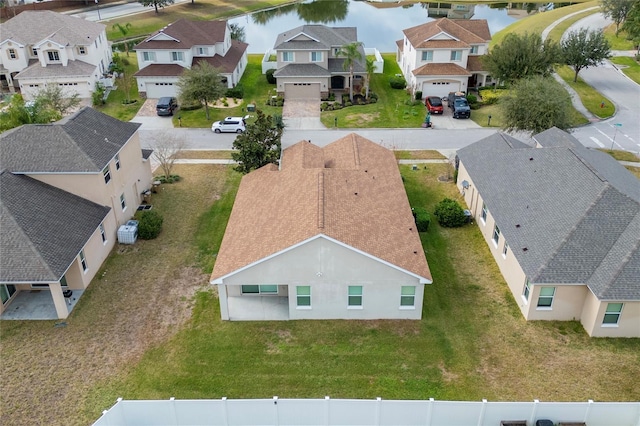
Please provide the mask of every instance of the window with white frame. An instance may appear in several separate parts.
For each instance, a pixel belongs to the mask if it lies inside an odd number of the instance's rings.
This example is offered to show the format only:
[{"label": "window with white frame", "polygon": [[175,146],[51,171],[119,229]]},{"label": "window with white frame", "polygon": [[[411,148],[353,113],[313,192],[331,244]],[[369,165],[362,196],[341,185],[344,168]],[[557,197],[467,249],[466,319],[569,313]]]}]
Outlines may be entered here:
[{"label": "window with white frame", "polygon": [[498,246],[498,244],[500,236],[500,231],[498,226],[496,225],[494,225],[493,236],[492,234],[492,239],[496,247]]},{"label": "window with white frame", "polygon": [[100,235],[101,233],[102,242],[105,243],[107,242],[107,238],[104,226],[102,223],[99,225]]},{"label": "window with white frame", "polygon": [[86,55],[87,51],[86,53],[86,47],[84,46],[78,46],[78,54],[81,55]]},{"label": "window with white frame", "polygon": [[401,286],[401,295],[400,304],[401,308],[415,307],[415,294],[416,286]]},{"label": "window with white frame", "polygon": [[174,51],[176,52],[171,52],[172,61],[176,62],[177,61],[184,61],[184,56],[183,52]]},{"label": "window with white frame", "polygon": [[450,61],[460,61],[462,57],[462,51],[458,50],[453,50],[455,51],[451,51]]},{"label": "window with white frame", "polygon": [[197,50],[198,55],[208,55],[208,48],[206,47],[198,47]]},{"label": "window with white frame", "polygon": [[278,294],[278,285],[241,285],[242,294]]},{"label": "window with white frame", "polygon": [[555,287],[541,287],[537,305],[538,308],[551,308],[553,300],[555,293]]},{"label": "window with white frame", "polygon": [[296,302],[298,307],[311,307],[311,291],[310,286],[296,286]]},{"label": "window with white frame", "polygon": [[108,184],[110,182],[111,178],[109,165],[107,165],[102,171],[105,183],[106,184]]},{"label": "window with white frame", "polygon": [[486,225],[487,213],[487,208],[485,203],[483,203],[482,208],[481,215],[481,219],[484,225],[485,223]]},{"label": "window with white frame", "polygon": [[155,62],[156,60],[156,56],[155,52],[143,52],[143,61],[146,62]]},{"label": "window with white frame", "polygon": [[322,52],[321,51],[317,51],[315,52],[311,52],[311,62],[322,62],[323,60]]},{"label": "window with white frame", "polygon": [[507,242],[505,241],[503,248],[502,254],[503,258],[506,258],[509,246]]},{"label": "window with white frame", "polygon": [[348,286],[348,307],[362,307],[362,300],[363,290],[362,286]]},{"label": "window with white frame", "polygon": [[79,256],[81,265],[84,272],[85,272],[88,270],[88,266],[83,248],[80,252]]},{"label": "window with white frame", "polygon": [[120,202],[122,210],[123,211],[127,210],[126,209],[126,206],[125,195],[123,192],[120,197]]},{"label": "window with white frame", "polygon": [[57,51],[48,51],[47,54],[49,61],[56,62],[60,61],[59,52]]},{"label": "window with white frame", "polygon": [[604,316],[602,325],[607,326],[617,326],[619,322],[620,317],[623,306],[623,303],[608,303]]},{"label": "window with white frame", "polygon": [[33,47],[31,47],[32,56],[37,57],[38,53],[38,52],[37,48]]},{"label": "window with white frame", "polygon": [[433,59],[433,51],[429,50],[427,51],[422,51],[422,61],[432,61]]},{"label": "window with white frame", "polygon": [[293,62],[294,58],[293,52],[289,51],[284,51],[286,52],[282,52],[282,61],[285,62]]},{"label": "window with white frame", "polygon": [[121,165],[120,166],[120,161],[119,154],[116,154],[115,158],[115,162],[116,170],[119,170]]},{"label": "window with white frame", "polygon": [[333,51],[334,56],[339,56],[340,52],[341,52],[341,48],[334,48]]},{"label": "window with white frame", "polygon": [[17,59],[18,57],[18,55],[16,49],[8,49],[8,57],[11,59]]},{"label": "window with white frame", "polygon": [[473,45],[470,50],[470,54],[478,54],[479,50],[479,46],[475,45]]},{"label": "window with white frame", "polygon": [[525,301],[525,302],[529,300],[530,290],[530,284],[528,280],[529,279],[526,279],[524,287],[522,296]]}]

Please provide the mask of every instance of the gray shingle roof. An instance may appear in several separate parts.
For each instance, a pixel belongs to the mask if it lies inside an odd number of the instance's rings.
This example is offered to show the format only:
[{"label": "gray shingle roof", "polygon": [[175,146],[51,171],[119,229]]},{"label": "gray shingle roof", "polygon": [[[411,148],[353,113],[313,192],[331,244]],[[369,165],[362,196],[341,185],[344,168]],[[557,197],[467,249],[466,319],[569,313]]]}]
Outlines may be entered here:
[{"label": "gray shingle roof", "polygon": [[50,64],[44,67],[38,62],[35,63],[22,71],[13,78],[17,79],[26,78],[43,78],[52,79],[62,77],[66,78],[77,77],[90,77],[96,70],[97,66],[80,61],[75,61],[69,60],[67,65],[55,64]]},{"label": "gray shingle roof", "polygon": [[0,25],[0,42],[10,39],[24,45],[32,45],[45,39],[49,39],[63,45],[90,45],[106,27],[102,24],[50,11],[23,11],[23,12]]},{"label": "gray shingle roof", "polygon": [[[618,163],[601,157],[605,154],[561,142],[545,141],[547,148],[534,148],[521,144],[506,143],[511,138],[495,134],[458,151],[459,157],[529,280],[533,283],[583,283],[588,285],[597,297],[614,294],[618,300],[640,300],[640,279],[634,273],[639,267],[637,253],[640,237],[640,202],[628,194],[633,188],[640,189],[639,181]],[[538,141],[548,139],[547,135],[533,137]]]},{"label": "gray shingle roof", "polygon": [[52,282],[60,279],[89,239],[110,211],[109,207],[99,205],[26,176],[6,172],[0,172],[0,213],[1,238],[0,243],[0,282]]},{"label": "gray shingle roof", "polygon": [[304,64],[300,64],[290,63],[273,73],[275,77],[327,77],[331,75],[329,71],[315,64],[310,63]]},{"label": "gray shingle roof", "polygon": [[[278,35],[273,49],[289,49],[293,50],[300,49],[329,49],[333,47],[339,47],[353,42],[357,42],[357,29],[354,27],[329,27],[322,25],[303,25],[281,33]],[[318,41],[286,41],[302,33],[303,33]]]},{"label": "gray shingle roof", "polygon": [[0,135],[0,148],[2,152],[0,159],[0,170],[5,170],[24,173],[33,172],[100,172],[136,132],[140,124],[121,121],[94,110],[88,106],[54,124],[26,125],[7,131]]}]

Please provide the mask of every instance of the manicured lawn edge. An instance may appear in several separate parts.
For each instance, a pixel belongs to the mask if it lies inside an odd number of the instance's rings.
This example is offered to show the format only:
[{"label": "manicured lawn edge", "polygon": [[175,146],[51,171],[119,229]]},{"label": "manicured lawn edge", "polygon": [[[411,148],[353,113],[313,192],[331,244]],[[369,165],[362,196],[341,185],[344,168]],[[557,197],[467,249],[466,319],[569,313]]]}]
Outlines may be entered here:
[{"label": "manicured lawn edge", "polygon": [[578,77],[578,81],[574,83],[574,71],[568,66],[564,65],[556,68],[556,73],[571,87],[577,92],[585,108],[597,117],[603,119],[611,117],[615,112],[615,106],[611,101],[585,82],[579,75]]}]

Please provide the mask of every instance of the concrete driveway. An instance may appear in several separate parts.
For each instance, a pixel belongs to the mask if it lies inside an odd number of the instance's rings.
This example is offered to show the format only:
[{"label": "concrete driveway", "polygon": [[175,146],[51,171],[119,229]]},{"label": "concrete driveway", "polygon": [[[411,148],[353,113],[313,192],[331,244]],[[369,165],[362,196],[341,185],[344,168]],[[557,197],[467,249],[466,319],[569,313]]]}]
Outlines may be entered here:
[{"label": "concrete driveway", "polygon": [[320,129],[327,129],[321,122],[320,117],[320,99],[301,99],[297,100],[285,100],[283,107],[283,120],[287,129],[305,129],[309,130]]},{"label": "concrete driveway", "polygon": [[140,129],[164,129],[173,128],[172,117],[168,116],[157,116],[156,111],[156,106],[158,99],[146,99],[143,105],[138,112],[136,116],[129,121],[143,124]]}]

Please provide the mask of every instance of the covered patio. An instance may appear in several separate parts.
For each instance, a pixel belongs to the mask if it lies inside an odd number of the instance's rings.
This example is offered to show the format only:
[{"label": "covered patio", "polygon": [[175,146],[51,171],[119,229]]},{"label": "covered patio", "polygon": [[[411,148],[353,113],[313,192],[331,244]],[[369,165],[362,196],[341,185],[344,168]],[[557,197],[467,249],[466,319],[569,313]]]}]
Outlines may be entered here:
[{"label": "covered patio", "polygon": [[[0,316],[1,320],[57,320],[59,319],[50,290],[23,290],[18,292]],[[70,314],[72,312],[85,290],[79,290],[73,289],[71,297],[65,299],[66,306]]]},{"label": "covered patio", "polygon": [[227,297],[228,310],[229,314],[229,319],[233,321],[279,320],[289,320],[289,304],[288,297],[270,296],[238,296],[236,297]]}]

